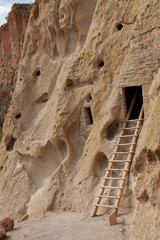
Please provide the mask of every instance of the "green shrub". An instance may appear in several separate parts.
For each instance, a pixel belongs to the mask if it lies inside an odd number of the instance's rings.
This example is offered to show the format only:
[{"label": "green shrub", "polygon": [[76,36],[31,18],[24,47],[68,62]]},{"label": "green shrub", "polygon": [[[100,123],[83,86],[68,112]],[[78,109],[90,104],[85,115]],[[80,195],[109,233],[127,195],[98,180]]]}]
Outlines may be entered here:
[{"label": "green shrub", "polygon": [[8,110],[11,100],[11,96],[9,95],[5,96],[4,98],[0,98],[0,126],[2,126],[4,121],[5,115],[7,114]]},{"label": "green shrub", "polygon": [[3,135],[2,127],[0,125],[0,142],[1,142]]}]

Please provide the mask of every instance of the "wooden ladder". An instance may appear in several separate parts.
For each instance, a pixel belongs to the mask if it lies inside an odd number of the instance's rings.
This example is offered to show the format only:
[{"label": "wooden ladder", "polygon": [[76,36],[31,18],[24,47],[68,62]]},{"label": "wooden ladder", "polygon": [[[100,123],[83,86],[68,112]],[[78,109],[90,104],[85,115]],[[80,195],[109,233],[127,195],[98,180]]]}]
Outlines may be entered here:
[{"label": "wooden ladder", "polygon": [[[136,98],[136,93],[132,101],[131,105],[125,120],[119,136],[115,138],[117,138],[117,143],[113,145],[115,145],[114,151],[112,152],[112,156],[110,160],[109,159],[109,164],[107,169],[105,169],[105,174],[103,178],[103,182],[101,186],[99,186],[100,192],[96,197],[96,202],[93,209],[91,216],[95,216],[99,207],[107,208],[113,210],[109,216],[109,222],[110,226],[117,223],[116,218],[117,213],[120,205],[120,201],[122,197],[124,187],[129,171],[134,152],[136,145],[140,129],[143,119],[143,105],[142,107],[138,119],[129,120]],[[112,203],[100,204],[102,199]],[[130,131],[134,131],[131,134]],[[127,147],[130,150],[126,150]],[[120,150],[123,148],[125,150]]]}]

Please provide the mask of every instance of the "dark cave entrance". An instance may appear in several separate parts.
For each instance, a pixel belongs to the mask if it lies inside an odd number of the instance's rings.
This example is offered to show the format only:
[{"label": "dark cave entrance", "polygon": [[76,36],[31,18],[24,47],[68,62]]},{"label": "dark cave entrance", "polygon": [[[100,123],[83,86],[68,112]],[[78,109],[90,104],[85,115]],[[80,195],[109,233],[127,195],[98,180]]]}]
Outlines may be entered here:
[{"label": "dark cave entrance", "polygon": [[125,90],[125,98],[126,102],[127,112],[128,113],[130,107],[134,96],[136,95],[136,97],[130,117],[129,119],[138,119],[139,117],[139,116],[143,103],[142,86],[136,86],[132,87],[126,87]]}]

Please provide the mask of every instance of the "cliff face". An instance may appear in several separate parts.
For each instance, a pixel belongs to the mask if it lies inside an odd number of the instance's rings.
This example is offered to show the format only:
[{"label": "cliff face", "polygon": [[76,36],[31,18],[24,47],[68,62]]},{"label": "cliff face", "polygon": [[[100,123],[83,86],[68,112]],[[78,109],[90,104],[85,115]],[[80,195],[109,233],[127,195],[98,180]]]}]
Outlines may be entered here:
[{"label": "cliff face", "polygon": [[8,22],[0,27],[0,82],[1,86],[6,86],[6,85],[12,88],[13,91],[15,84],[17,77],[18,65],[20,57],[22,52],[22,48],[24,39],[24,36],[31,8],[31,4],[14,4],[10,13],[9,14],[8,18]]},{"label": "cliff face", "polygon": [[26,28],[28,21],[31,8],[31,4],[14,4],[11,11],[8,16],[8,22],[0,27],[0,141],[2,137],[2,127],[6,113],[7,113],[11,98],[11,92],[13,91],[17,79],[18,67],[19,62],[22,51],[23,44]]},{"label": "cliff face", "polygon": [[39,0],[33,5],[25,38],[16,87],[8,115],[4,124],[4,134],[1,144],[0,171],[0,209],[1,217],[9,215],[15,218],[28,212],[30,219],[40,218],[45,215],[47,211],[60,209],[91,212],[92,205],[99,182],[113,150],[113,146],[125,116],[124,88],[134,86],[140,86],[142,90],[145,118],[138,142],[127,184],[119,211],[123,214],[127,211],[132,212],[130,233],[126,239],[160,239],[159,227],[160,221],[159,190],[160,163],[159,144],[159,79],[160,57],[159,49],[160,43],[160,17],[159,13],[160,5],[159,0],[123,0],[117,1],[87,0],[55,0]]}]

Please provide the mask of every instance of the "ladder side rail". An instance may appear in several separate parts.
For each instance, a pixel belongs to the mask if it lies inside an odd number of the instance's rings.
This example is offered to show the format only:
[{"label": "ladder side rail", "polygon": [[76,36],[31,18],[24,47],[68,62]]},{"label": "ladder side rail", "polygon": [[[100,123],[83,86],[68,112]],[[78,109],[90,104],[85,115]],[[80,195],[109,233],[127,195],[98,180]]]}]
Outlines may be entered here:
[{"label": "ladder side rail", "polygon": [[[128,162],[127,161],[126,166],[125,168],[129,170],[131,163],[131,159],[132,160],[136,145],[138,138],[138,136],[134,136],[136,137],[133,137],[132,144],[130,148],[130,151],[133,151],[133,153],[131,153],[128,155],[128,159],[126,160],[130,160],[130,162]],[[118,192],[118,196],[119,198],[120,199],[116,200],[115,206],[118,206],[119,209],[120,202],[123,192],[124,191],[120,189]],[[128,175],[128,171],[124,171],[123,174],[123,178],[125,178],[125,180],[122,180],[122,182],[120,186],[121,187],[123,187],[124,189],[125,182]],[[140,121],[137,122],[137,127],[138,127],[135,131],[135,135],[139,135],[140,127],[142,122]],[[143,107],[142,105],[141,111],[139,117],[140,118],[144,117],[143,116]]]},{"label": "ladder side rail", "polygon": [[[117,196],[119,197],[116,201],[115,206],[117,207],[109,216],[109,224],[110,226],[113,225],[117,224],[116,217],[119,207],[121,199],[123,192],[124,187],[126,179],[124,180],[122,180],[122,182],[120,186],[121,187],[118,191],[118,192]],[[138,121],[137,124],[138,127],[139,125],[139,128],[135,130],[137,136],[134,137],[132,143],[136,143],[138,138],[139,133],[141,124],[142,124],[142,121]],[[141,111],[139,117],[139,119],[142,119],[143,115],[143,107],[142,105]],[[127,163],[125,168],[129,170],[131,163],[131,161]],[[128,171],[127,171],[123,173],[123,177],[126,178],[128,175]],[[136,145],[137,144],[133,144],[131,147],[131,151],[133,149],[135,149]],[[131,158],[132,161],[133,154],[129,154],[128,159]]]}]

